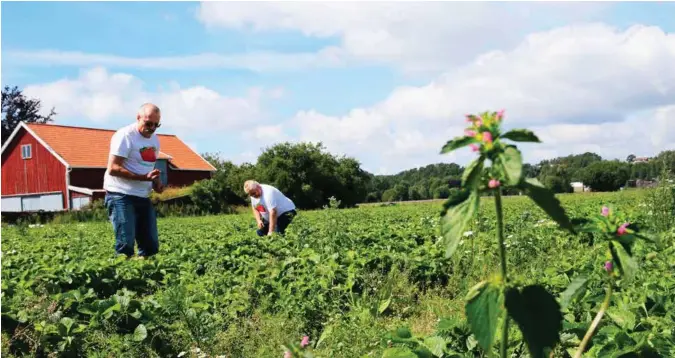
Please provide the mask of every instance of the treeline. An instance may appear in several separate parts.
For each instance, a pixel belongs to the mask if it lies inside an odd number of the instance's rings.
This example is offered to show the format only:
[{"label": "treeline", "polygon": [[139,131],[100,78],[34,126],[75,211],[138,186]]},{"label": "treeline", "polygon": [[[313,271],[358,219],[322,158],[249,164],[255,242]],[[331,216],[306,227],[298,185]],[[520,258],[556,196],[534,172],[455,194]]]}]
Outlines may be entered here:
[{"label": "treeline", "polygon": [[[192,190],[192,201],[204,212],[226,212],[228,206],[246,204],[247,198],[243,190],[244,180],[253,179],[275,186],[292,198],[298,207],[304,209],[319,208],[328,205],[331,196],[340,201],[342,207],[350,207],[363,202],[383,202],[448,198],[452,190],[460,186],[463,167],[453,163],[439,163],[404,171],[394,175],[374,175],[363,170],[358,161],[353,158],[334,155],[328,152],[322,144],[301,143],[297,144],[281,143],[265,149],[255,163],[234,164],[213,153],[203,154],[218,170],[213,179],[197,183]],[[645,162],[635,162],[635,156],[630,156],[624,161],[603,159],[595,153],[587,153],[545,160],[535,164],[524,164],[524,172],[527,177],[536,177],[546,186],[559,193],[572,191],[571,182],[582,182],[594,191],[614,191],[637,179],[649,180],[657,178],[664,168],[668,170],[675,168],[675,151],[665,151]]]}]

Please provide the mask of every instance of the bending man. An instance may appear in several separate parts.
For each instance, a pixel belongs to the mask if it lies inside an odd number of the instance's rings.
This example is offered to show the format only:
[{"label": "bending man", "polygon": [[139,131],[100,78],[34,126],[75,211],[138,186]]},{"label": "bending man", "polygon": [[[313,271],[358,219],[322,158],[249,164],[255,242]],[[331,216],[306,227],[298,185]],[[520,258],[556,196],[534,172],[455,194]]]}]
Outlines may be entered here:
[{"label": "bending man", "polygon": [[297,214],[295,204],[280,191],[271,185],[261,184],[253,180],[249,180],[244,183],[244,191],[250,196],[253,214],[256,220],[258,229],[257,232],[258,236],[272,235],[275,231],[283,235],[287,227],[291,222],[296,214]]}]

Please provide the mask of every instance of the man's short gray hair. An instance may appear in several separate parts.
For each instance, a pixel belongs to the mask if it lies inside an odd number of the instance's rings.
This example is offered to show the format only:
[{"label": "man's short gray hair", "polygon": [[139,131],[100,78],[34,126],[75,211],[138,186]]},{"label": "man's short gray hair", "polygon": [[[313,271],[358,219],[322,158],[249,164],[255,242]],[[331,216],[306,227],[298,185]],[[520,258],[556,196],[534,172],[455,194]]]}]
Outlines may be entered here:
[{"label": "man's short gray hair", "polygon": [[246,180],[244,184],[244,190],[247,194],[249,191],[250,190],[256,188],[260,185],[259,184],[257,181],[253,180]]},{"label": "man's short gray hair", "polygon": [[140,107],[138,111],[138,115],[144,117],[144,116],[148,116],[152,114],[161,114],[159,107],[154,104],[150,103],[145,103],[140,106]]}]

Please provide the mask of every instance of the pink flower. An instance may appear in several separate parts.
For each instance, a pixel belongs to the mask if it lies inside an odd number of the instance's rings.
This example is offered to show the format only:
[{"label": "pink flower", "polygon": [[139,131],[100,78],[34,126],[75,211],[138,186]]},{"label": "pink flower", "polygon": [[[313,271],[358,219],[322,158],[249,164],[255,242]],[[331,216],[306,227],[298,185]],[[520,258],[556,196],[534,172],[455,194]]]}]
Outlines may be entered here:
[{"label": "pink flower", "polygon": [[289,351],[285,351],[284,356],[284,358],[290,358],[292,357],[292,353]]},{"label": "pink flower", "polygon": [[609,215],[609,208],[605,206],[603,206],[602,211],[602,215],[606,217]]},{"label": "pink flower", "polygon": [[472,151],[475,152],[479,151],[480,147],[478,145],[474,144],[471,144],[469,145]]},{"label": "pink flower", "polygon": [[465,136],[470,137],[474,137],[476,134],[476,132],[472,130],[467,130],[469,129],[465,130],[465,133],[464,131]]},{"label": "pink flower", "polygon": [[491,179],[488,184],[489,189],[490,188],[494,188],[499,187],[500,183],[499,181],[495,179]]},{"label": "pink flower", "polygon": [[619,236],[624,235],[626,233],[626,229],[629,224],[627,222],[623,224],[618,228],[617,232]]},{"label": "pink flower", "polygon": [[482,121],[480,118],[475,121],[475,125],[476,127],[480,127],[482,125]]},{"label": "pink flower", "polygon": [[613,265],[611,261],[607,261],[604,266],[604,267],[607,272],[611,272],[613,267]]},{"label": "pink flower", "polygon": [[497,121],[499,121],[503,119],[504,113],[505,110],[503,109],[497,112]]},{"label": "pink flower", "polygon": [[474,120],[473,115],[468,114],[467,116],[466,114],[466,122],[468,122],[472,123]]},{"label": "pink flower", "polygon": [[309,343],[309,337],[307,336],[303,336],[301,343],[301,347],[306,347]]},{"label": "pink flower", "polygon": [[492,143],[492,137],[491,132],[484,132],[483,135],[483,141],[485,141],[487,143]]}]

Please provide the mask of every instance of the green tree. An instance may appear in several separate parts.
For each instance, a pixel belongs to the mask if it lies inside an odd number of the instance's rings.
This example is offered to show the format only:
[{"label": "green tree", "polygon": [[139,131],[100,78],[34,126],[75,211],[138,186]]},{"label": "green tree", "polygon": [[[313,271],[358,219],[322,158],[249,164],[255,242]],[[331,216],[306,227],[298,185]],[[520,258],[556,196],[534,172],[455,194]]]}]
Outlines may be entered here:
[{"label": "green tree", "polygon": [[54,121],[52,117],[56,114],[53,107],[47,116],[40,115],[41,104],[40,100],[26,98],[20,90],[16,86],[12,88],[5,86],[2,91],[1,98],[2,96],[2,144],[4,144],[11,134],[19,124],[20,122],[31,123],[45,123]]},{"label": "green tree", "polygon": [[329,197],[333,196],[340,200],[343,206],[352,206],[365,199],[368,188],[368,174],[360,168],[360,164],[355,159],[344,157],[339,159],[327,152],[321,143],[314,144],[306,143],[293,144],[286,142],[265,149],[258,158],[257,165],[258,181],[271,183],[291,198],[299,208],[319,208],[328,204]]},{"label": "green tree", "polygon": [[605,161],[594,163],[585,168],[581,173],[581,180],[594,191],[615,191],[624,185],[630,177],[630,171],[628,164],[616,160],[612,161]]}]

